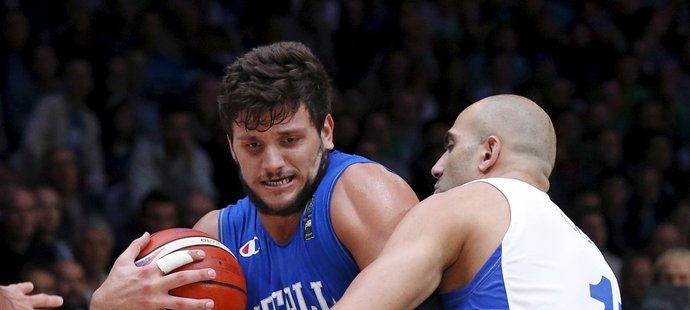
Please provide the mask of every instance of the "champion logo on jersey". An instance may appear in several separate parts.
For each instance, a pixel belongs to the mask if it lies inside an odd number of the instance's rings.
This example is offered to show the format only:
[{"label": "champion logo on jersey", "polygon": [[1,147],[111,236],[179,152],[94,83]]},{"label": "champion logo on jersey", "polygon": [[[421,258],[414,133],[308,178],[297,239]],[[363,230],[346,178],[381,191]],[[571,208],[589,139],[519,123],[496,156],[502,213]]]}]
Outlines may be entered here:
[{"label": "champion logo on jersey", "polygon": [[260,249],[258,242],[258,237],[254,236],[255,237],[251,240],[247,242],[240,248],[239,252],[241,256],[245,257],[249,257],[258,253]]}]

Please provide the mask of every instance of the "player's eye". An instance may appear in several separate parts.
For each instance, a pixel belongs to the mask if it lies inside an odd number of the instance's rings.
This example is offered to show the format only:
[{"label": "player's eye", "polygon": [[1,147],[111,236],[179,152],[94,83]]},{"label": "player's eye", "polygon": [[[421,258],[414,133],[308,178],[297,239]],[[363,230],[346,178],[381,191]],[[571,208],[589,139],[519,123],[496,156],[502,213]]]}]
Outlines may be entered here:
[{"label": "player's eye", "polygon": [[245,148],[249,149],[250,150],[254,150],[259,148],[260,144],[257,142],[249,142],[244,144]]},{"label": "player's eye", "polygon": [[298,142],[299,140],[299,138],[295,137],[287,137],[283,139],[283,143],[288,144],[293,144]]}]

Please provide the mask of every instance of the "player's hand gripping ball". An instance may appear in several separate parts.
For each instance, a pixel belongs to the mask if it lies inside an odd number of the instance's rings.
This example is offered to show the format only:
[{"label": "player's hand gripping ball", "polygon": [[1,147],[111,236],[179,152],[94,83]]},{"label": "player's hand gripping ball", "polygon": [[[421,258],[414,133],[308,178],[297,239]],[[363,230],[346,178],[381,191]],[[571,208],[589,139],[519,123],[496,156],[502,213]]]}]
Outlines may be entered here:
[{"label": "player's hand gripping ball", "polygon": [[241,268],[234,254],[218,240],[203,232],[186,228],[170,228],[152,234],[148,243],[141,251],[135,262],[137,266],[147,265],[169,255],[168,260],[178,255],[182,257],[192,257],[185,253],[186,250],[203,250],[206,255],[202,261],[191,262],[173,270],[166,270],[167,263],[158,264],[165,273],[196,269],[211,268],[216,271],[216,277],[212,280],[193,283],[173,289],[169,293],[175,296],[199,299],[212,299],[214,303],[214,309],[225,310],[235,310],[245,309],[246,301],[246,281]]}]

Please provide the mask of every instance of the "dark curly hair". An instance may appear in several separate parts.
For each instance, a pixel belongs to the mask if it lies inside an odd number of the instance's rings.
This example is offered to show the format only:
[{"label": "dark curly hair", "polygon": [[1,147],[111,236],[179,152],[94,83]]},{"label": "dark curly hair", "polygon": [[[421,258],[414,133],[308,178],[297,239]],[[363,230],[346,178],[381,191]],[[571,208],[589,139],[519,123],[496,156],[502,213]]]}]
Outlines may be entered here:
[{"label": "dark curly hair", "polygon": [[227,135],[232,138],[232,126],[233,122],[249,130],[268,130],[274,125],[289,121],[299,109],[300,105],[304,104],[309,113],[311,121],[319,132],[322,128],[324,119],[331,111],[331,81],[321,62],[304,44],[296,42],[280,42],[255,48],[239,58],[225,69],[226,74],[222,82],[221,94],[218,99],[221,123]]}]

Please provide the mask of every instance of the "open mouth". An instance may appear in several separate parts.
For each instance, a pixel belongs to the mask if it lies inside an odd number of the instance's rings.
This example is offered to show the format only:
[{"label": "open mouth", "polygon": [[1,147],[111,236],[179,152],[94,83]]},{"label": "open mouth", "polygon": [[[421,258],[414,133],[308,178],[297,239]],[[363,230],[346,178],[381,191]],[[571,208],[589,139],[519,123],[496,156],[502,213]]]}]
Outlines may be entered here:
[{"label": "open mouth", "polygon": [[284,177],[286,178],[274,179],[276,180],[263,181],[262,183],[267,186],[272,187],[276,187],[285,185],[289,183],[293,180],[294,177]]}]

